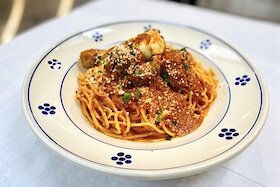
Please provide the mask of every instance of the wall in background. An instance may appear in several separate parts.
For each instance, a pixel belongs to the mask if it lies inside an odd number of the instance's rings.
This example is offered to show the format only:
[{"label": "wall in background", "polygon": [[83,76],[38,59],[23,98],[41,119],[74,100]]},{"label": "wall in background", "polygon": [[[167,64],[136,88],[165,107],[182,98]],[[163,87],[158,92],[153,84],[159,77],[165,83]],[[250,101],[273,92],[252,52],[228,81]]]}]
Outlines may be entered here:
[{"label": "wall in background", "polygon": [[268,20],[276,22],[280,22],[280,0],[197,0],[197,5],[203,7],[210,8],[218,10],[232,13],[244,16],[260,19]]},{"label": "wall in background", "polygon": [[[95,1],[93,0],[28,0],[0,0],[0,43],[8,41],[18,34],[43,22],[49,19],[59,16],[59,9],[60,5],[65,5],[65,13],[68,13],[71,9],[90,1]],[[169,0],[172,1],[194,5],[217,10],[254,18],[266,20],[275,22],[280,24],[280,0]],[[17,3],[20,7],[20,2],[24,2],[22,7],[23,13],[21,14],[18,13],[20,11],[15,11],[18,15],[16,16],[21,16],[18,22],[13,21],[14,25],[9,25],[15,28],[15,32],[11,33],[10,37],[3,37],[3,30],[8,27],[7,21],[11,12],[12,8]],[[69,1],[71,5],[66,6]],[[5,30],[11,30],[10,28]],[[6,40],[2,39],[6,38]]]}]

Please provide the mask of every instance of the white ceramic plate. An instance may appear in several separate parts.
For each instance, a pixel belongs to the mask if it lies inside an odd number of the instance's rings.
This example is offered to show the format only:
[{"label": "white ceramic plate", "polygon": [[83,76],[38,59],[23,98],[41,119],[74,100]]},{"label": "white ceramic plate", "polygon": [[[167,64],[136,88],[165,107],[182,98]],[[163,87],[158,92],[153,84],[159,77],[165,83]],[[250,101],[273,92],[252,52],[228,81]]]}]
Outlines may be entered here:
[{"label": "white ceramic plate", "polygon": [[[69,37],[47,52],[31,69],[27,75],[23,86],[22,95],[23,106],[27,120],[35,134],[50,148],[64,157],[82,165],[101,171],[124,176],[146,179],[163,179],[180,177],[202,172],[235,156],[247,147],[256,137],[264,125],[268,113],[269,103],[269,96],[266,85],[262,76],[250,60],[238,50],[212,34],[190,27],[158,22],[138,21],[134,22],[124,22],[109,24],[90,29]],[[77,75],[83,70],[78,64],[79,53],[83,50],[91,48],[106,48],[132,37],[152,27],[160,30],[166,41],[178,47],[188,47],[196,59],[200,61],[204,67],[213,69],[219,81],[217,97],[202,125],[194,132],[184,137],[156,143],[149,143],[133,142],[111,138],[97,131],[92,127],[81,113],[79,104],[75,98],[75,92],[78,86]]]}]

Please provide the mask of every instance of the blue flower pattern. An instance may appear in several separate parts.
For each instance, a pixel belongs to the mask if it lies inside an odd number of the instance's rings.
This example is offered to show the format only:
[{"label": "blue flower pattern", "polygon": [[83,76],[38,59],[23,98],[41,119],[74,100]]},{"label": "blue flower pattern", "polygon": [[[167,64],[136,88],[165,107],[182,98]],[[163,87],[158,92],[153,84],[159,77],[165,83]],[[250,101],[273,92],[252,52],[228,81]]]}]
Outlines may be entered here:
[{"label": "blue flower pattern", "polygon": [[52,106],[48,103],[44,103],[43,105],[39,105],[38,108],[40,110],[42,114],[46,115],[51,114],[49,115],[54,115],[56,113],[55,109],[56,111],[56,107],[54,106]]},{"label": "blue flower pattern", "polygon": [[112,156],[111,159],[113,162],[114,160],[117,165],[130,164],[132,163],[132,156],[130,154],[126,154],[122,152],[118,152],[116,156]]},{"label": "blue flower pattern", "polygon": [[103,35],[101,34],[97,31],[97,33],[96,31],[94,35],[91,36],[94,38],[95,42],[98,42],[103,40]]},{"label": "blue flower pattern", "polygon": [[200,44],[200,49],[205,50],[209,49],[212,44],[212,42],[208,39],[204,40],[206,41],[201,41]]},{"label": "blue flower pattern", "polygon": [[144,25],[144,30],[147,31],[152,29],[152,25],[150,24],[145,26]]},{"label": "blue flower pattern", "polygon": [[51,69],[56,70],[61,69],[61,62],[60,62],[56,59],[51,59],[53,60],[49,60],[48,63]]},{"label": "blue flower pattern", "polygon": [[224,138],[227,140],[230,140],[234,138],[235,137],[239,136],[239,133],[235,130],[237,129],[232,128],[228,129],[229,128],[224,128],[222,130],[221,128],[221,132],[218,134],[219,137]]},{"label": "blue flower pattern", "polygon": [[239,86],[238,85],[244,86],[251,80],[249,76],[248,75],[244,75],[240,77],[236,77],[235,80],[235,85]]}]

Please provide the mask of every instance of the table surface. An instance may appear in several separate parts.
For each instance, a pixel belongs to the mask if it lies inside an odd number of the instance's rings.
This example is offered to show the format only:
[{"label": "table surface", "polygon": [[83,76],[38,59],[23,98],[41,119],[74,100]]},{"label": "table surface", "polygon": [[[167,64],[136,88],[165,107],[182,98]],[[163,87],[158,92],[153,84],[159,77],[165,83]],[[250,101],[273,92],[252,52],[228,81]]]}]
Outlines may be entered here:
[{"label": "table surface", "polygon": [[[55,19],[32,29],[21,35],[11,42],[0,46],[0,84],[1,88],[0,97],[0,186],[136,186],[279,186],[280,180],[280,146],[276,143],[280,142],[280,127],[278,117],[280,113],[279,105],[280,79],[280,26],[276,24],[239,17],[186,5],[163,1],[133,0],[103,0],[91,2],[74,10],[70,15],[59,19]],[[27,123],[21,107],[21,89],[24,77],[31,65],[44,53],[60,41],[70,35],[99,25],[120,21],[135,20],[151,20],[149,19],[171,22],[200,28],[223,38],[245,51],[264,75],[270,91],[270,112],[265,126],[255,141],[243,152],[231,160],[201,174],[183,178],[163,181],[150,181],[129,179],[110,175],[76,165],[69,161],[59,157],[51,151],[47,149],[35,135]]]}]

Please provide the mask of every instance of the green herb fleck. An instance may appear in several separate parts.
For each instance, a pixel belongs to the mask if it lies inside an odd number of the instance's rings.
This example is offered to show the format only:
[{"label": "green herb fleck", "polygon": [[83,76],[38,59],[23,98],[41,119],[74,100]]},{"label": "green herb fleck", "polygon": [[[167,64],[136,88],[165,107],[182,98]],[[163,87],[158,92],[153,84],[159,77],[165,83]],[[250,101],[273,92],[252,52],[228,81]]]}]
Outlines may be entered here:
[{"label": "green herb fleck", "polygon": [[123,102],[127,103],[131,100],[132,96],[131,93],[127,92],[123,92],[125,93],[122,95],[122,98]]},{"label": "green herb fleck", "polygon": [[151,69],[151,73],[153,74],[157,71],[156,68],[152,68],[154,69]]},{"label": "green herb fleck", "polygon": [[132,44],[127,45],[129,46],[130,52],[131,55],[135,56],[135,53],[136,55],[134,48],[135,50],[135,46]]},{"label": "green herb fleck", "polygon": [[167,140],[171,140],[172,138],[172,136],[168,136],[164,139]]},{"label": "green herb fleck", "polygon": [[116,86],[119,90],[120,88],[121,90],[122,86],[121,84],[117,84]]},{"label": "green herb fleck", "polygon": [[99,63],[99,65],[101,65],[105,64],[105,60],[100,60]]},{"label": "green herb fleck", "polygon": [[180,51],[186,51],[186,47],[182,48],[181,47]]},{"label": "green herb fleck", "polygon": [[164,71],[161,72],[161,78],[167,83],[170,81],[168,72],[164,70]]},{"label": "green herb fleck", "polygon": [[128,45],[130,50],[133,50],[134,49],[134,45],[132,44],[130,44]]},{"label": "green herb fleck", "polygon": [[103,61],[102,56],[98,55],[95,57],[96,62],[100,65],[104,64],[104,59]]},{"label": "green herb fleck", "polygon": [[157,110],[157,114],[161,114],[163,111],[164,110],[161,109]]},{"label": "green herb fleck", "polygon": [[176,121],[172,121],[172,125],[175,126],[177,126],[177,122]]},{"label": "green herb fleck", "polygon": [[188,63],[183,63],[183,67],[184,69],[188,69],[189,66]]},{"label": "green herb fleck", "polygon": [[135,95],[138,100],[141,96],[141,94],[139,90],[140,89],[137,89]]},{"label": "green herb fleck", "polygon": [[157,113],[158,114],[156,120],[156,122],[160,123],[162,120],[162,115],[163,111],[162,110],[158,110]]},{"label": "green herb fleck", "polygon": [[136,75],[140,75],[141,74],[141,70],[140,69],[136,69],[135,72]]},{"label": "green herb fleck", "polygon": [[161,114],[158,114],[156,120],[156,122],[160,123],[162,121],[162,117]]}]

